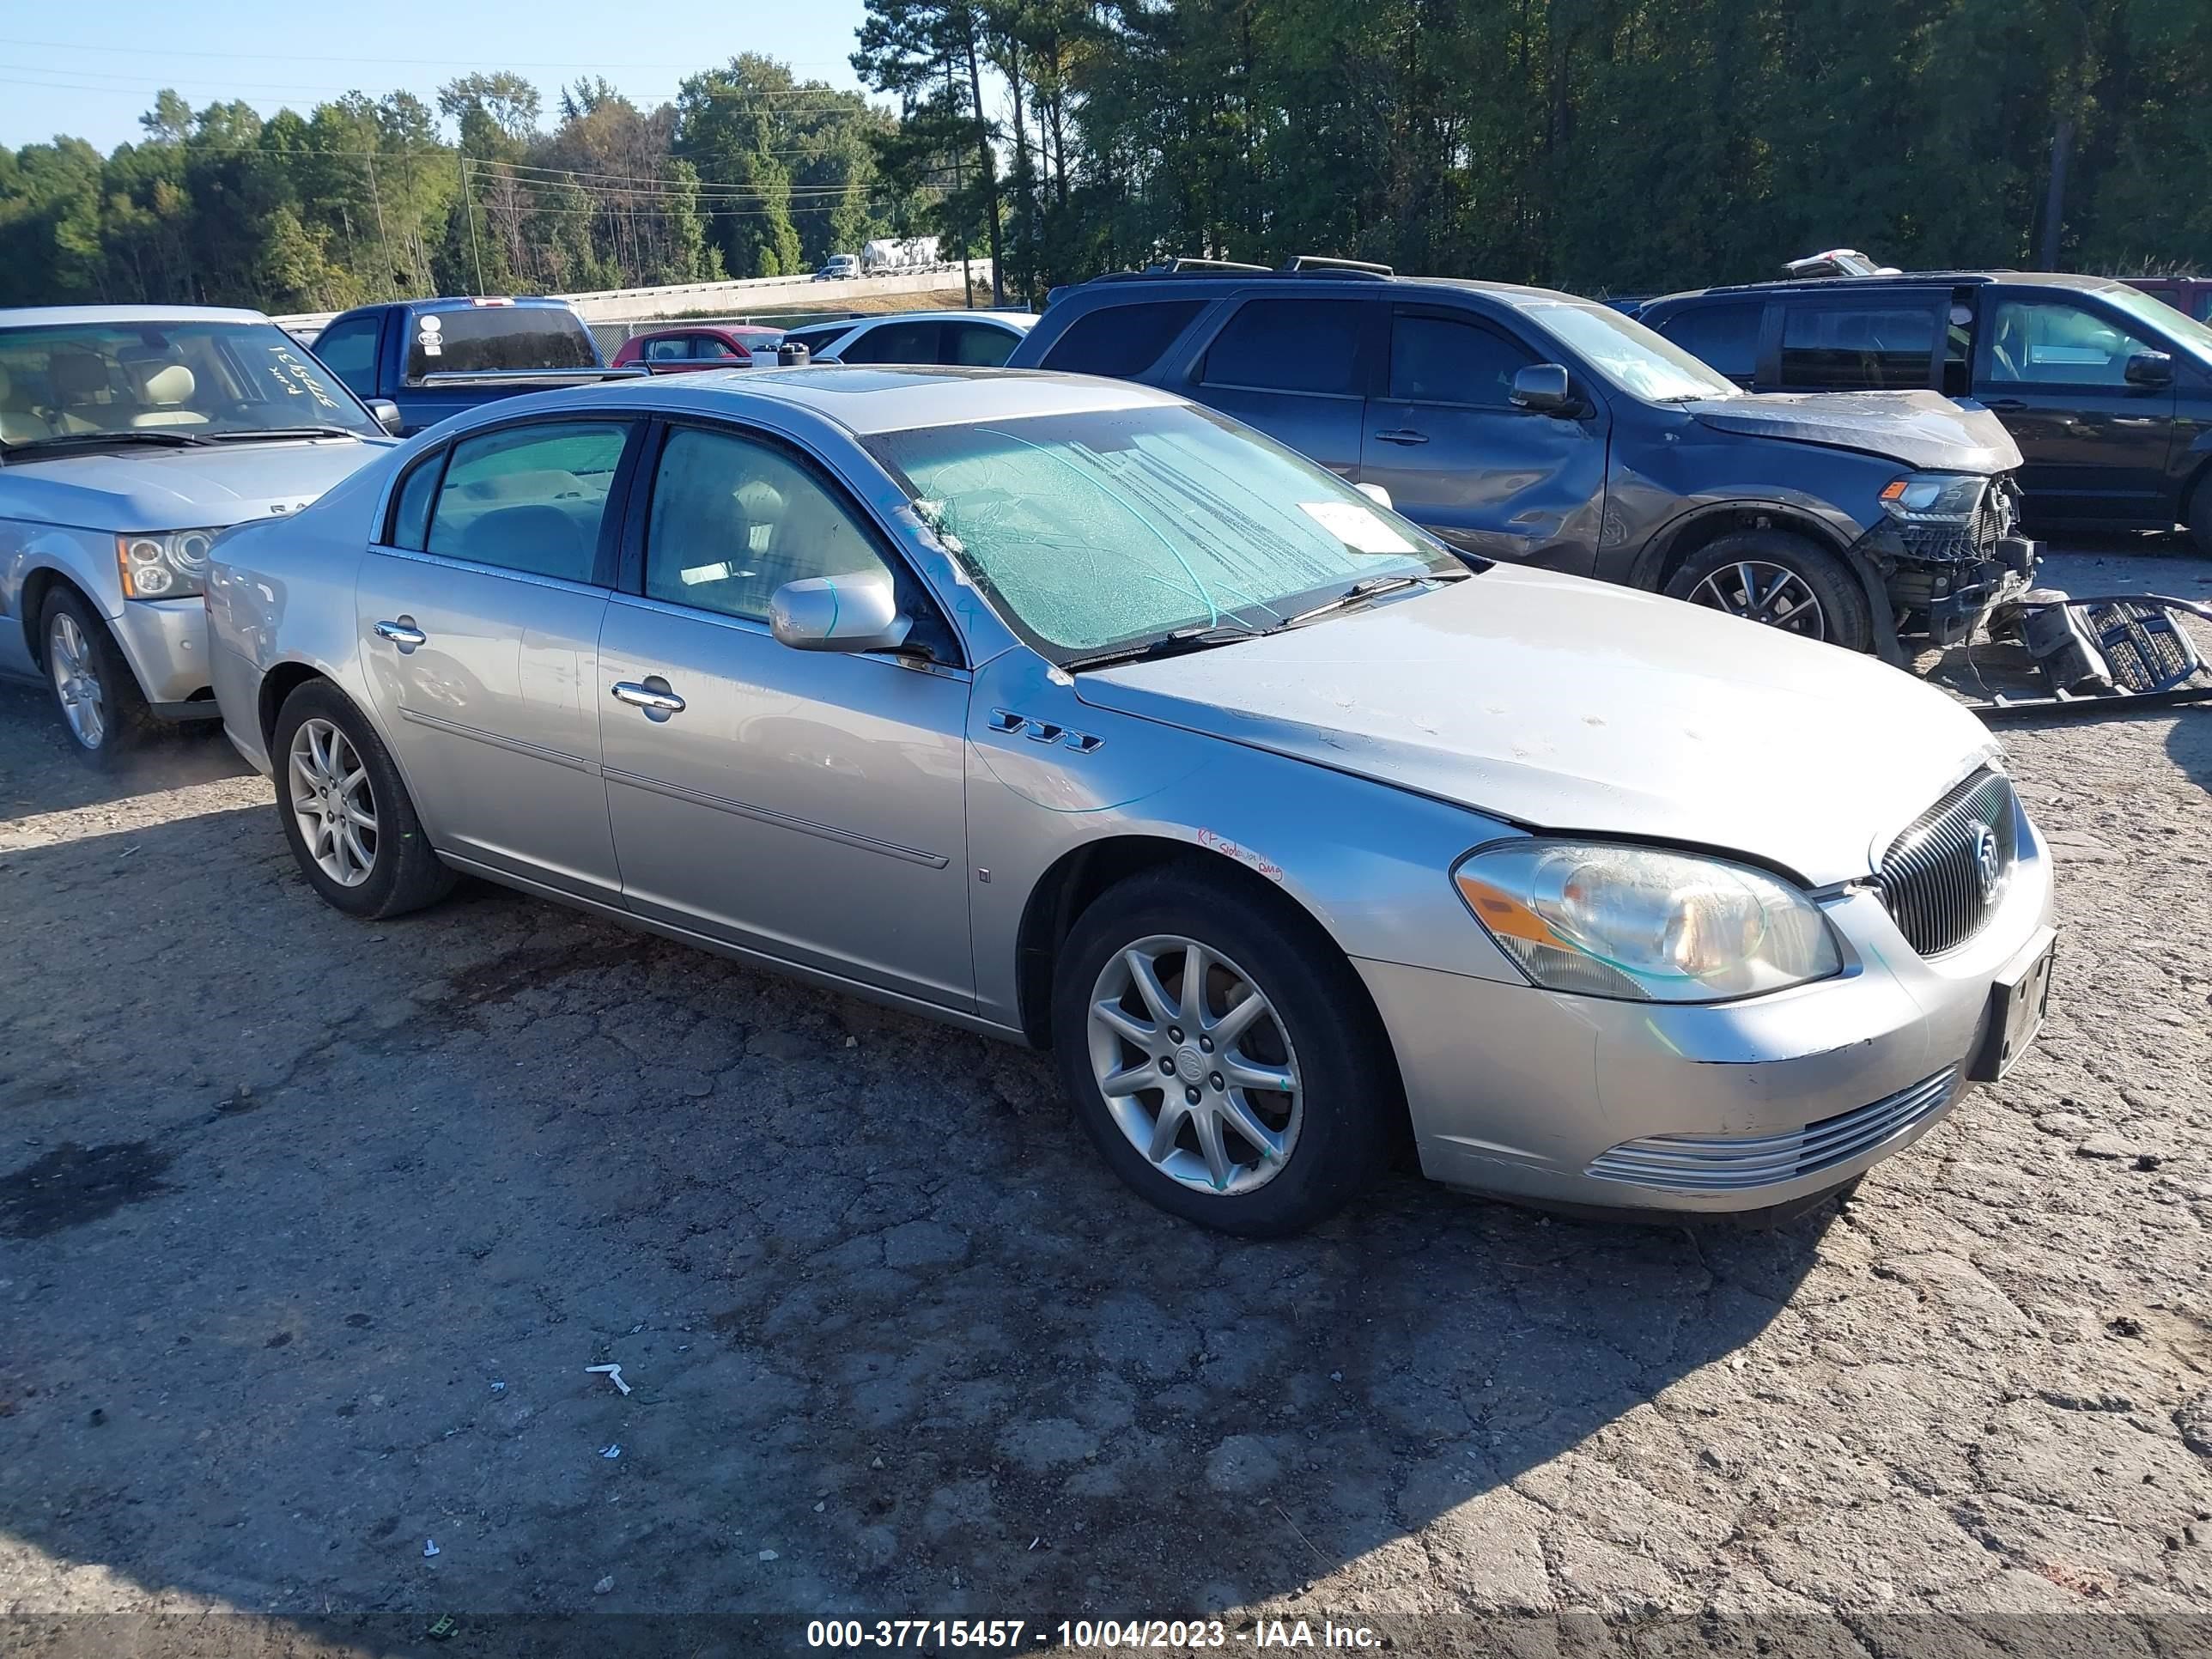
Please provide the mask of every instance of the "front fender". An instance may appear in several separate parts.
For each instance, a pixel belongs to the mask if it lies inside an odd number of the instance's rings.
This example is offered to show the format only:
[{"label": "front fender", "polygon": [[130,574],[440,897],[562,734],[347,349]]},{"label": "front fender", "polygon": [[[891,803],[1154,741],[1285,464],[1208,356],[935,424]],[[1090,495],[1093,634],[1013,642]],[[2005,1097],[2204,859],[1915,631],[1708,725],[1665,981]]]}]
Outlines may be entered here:
[{"label": "front fender", "polygon": [[1315,919],[1347,956],[1405,963],[1516,984],[1523,979],[1467,912],[1448,878],[1451,865],[1473,846],[1516,831],[1502,821],[1316,764],[1083,703],[1073,684],[1028,651],[1012,651],[976,672],[966,739],[977,1012],[1012,1027],[1022,1024],[1017,954],[1023,917],[1041,880],[1070,852],[1127,836],[1182,842],[1200,856],[1228,860],[1273,884]]}]

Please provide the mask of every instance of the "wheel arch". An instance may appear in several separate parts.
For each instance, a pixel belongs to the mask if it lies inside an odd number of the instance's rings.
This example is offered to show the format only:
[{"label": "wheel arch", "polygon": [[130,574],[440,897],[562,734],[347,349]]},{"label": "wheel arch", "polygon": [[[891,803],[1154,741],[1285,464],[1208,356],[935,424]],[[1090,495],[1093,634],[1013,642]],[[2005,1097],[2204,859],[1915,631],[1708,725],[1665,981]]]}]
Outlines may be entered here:
[{"label": "wheel arch", "polygon": [[[1690,556],[1722,537],[1741,531],[1769,530],[1801,535],[1837,557],[1866,582],[1863,562],[1851,556],[1850,544],[1815,514],[1789,505],[1744,499],[1698,507],[1670,522],[1649,540],[1631,571],[1628,584],[1657,592]],[[1878,587],[1869,587],[1869,598],[1883,606],[1887,603]]]},{"label": "wheel arch", "polygon": [[33,664],[43,670],[46,665],[44,654],[43,613],[49,597],[57,587],[66,589],[85,602],[105,626],[106,617],[100,615],[99,605],[65,570],[52,565],[38,565],[26,573],[20,592],[20,623]]},{"label": "wheel arch", "polygon": [[317,665],[303,660],[285,660],[271,665],[263,677],[258,690],[257,725],[265,749],[272,750],[276,723],[285,701],[301,685],[315,680],[324,680],[344,696],[344,688]]}]

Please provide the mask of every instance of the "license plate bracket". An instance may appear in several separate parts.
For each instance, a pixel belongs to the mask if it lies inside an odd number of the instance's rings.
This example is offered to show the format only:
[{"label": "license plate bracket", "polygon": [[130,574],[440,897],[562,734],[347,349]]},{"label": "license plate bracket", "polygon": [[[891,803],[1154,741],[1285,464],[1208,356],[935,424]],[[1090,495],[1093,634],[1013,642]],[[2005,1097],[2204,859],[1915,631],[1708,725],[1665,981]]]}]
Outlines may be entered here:
[{"label": "license plate bracket", "polygon": [[2057,939],[2056,930],[2046,930],[1997,975],[1992,986],[1983,1042],[1967,1073],[1972,1081],[1992,1082],[2001,1079],[2035,1042],[2047,1013]]}]

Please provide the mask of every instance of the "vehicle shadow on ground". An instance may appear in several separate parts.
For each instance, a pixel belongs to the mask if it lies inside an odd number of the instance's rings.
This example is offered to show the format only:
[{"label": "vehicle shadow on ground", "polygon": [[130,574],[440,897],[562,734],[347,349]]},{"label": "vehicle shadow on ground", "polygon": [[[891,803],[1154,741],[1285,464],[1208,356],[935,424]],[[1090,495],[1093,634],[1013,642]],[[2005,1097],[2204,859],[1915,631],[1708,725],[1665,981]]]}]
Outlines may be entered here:
[{"label": "vehicle shadow on ground", "polygon": [[[0,680],[0,724],[21,726],[21,738],[9,749],[33,755],[40,764],[35,785],[23,769],[0,763],[0,820],[76,810],[221,779],[244,776],[251,770],[222,736],[217,722],[197,722],[156,733],[121,762],[102,768],[83,760],[64,729],[52,698],[38,688]],[[50,756],[65,767],[44,764]]]},{"label": "vehicle shadow on ground", "polygon": [[[1042,1059],[481,887],[416,919],[362,925],[328,911],[298,881],[264,807],[134,830],[143,904],[118,903],[112,835],[0,854],[0,901],[60,894],[0,971],[0,1534],[52,1570],[15,1574],[19,1607],[74,1606],[71,1568],[283,1614],[594,1610],[1052,1618],[1213,1613],[1334,1580],[1345,1596],[1388,1554],[1445,1605],[1544,1606],[1547,1513],[1578,1516],[1577,1583],[1601,1601],[1629,1607],[1725,1536],[1736,1451],[1708,1421],[1752,1383],[1724,1363],[1775,1317],[1814,1262],[1832,1208],[1779,1232],[1584,1225],[1449,1194],[1402,1175],[1311,1237],[1273,1244],[1229,1241],[1164,1218],[1112,1181],[1058,1102]],[[1664,1476],[1606,1448],[1629,1416],[1680,1443]],[[136,986],[132,995],[58,996],[61,982]],[[586,1366],[621,1364],[628,1395]]]}]

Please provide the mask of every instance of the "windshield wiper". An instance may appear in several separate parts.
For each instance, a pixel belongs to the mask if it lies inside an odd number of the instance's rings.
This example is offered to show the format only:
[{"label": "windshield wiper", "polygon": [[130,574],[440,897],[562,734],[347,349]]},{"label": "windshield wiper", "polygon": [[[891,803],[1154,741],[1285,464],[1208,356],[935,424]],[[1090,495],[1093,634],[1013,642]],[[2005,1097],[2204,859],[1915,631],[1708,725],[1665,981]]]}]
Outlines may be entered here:
[{"label": "windshield wiper", "polygon": [[340,437],[358,438],[367,434],[331,423],[299,427],[228,430],[210,434],[202,441],[276,441],[319,437]]},{"label": "windshield wiper", "polygon": [[1474,573],[1443,571],[1370,578],[1359,581],[1328,600],[1289,617],[1282,626],[1293,627],[1352,607],[1382,594],[1433,580],[1451,581]]},{"label": "windshield wiper", "polygon": [[131,429],[58,434],[10,443],[0,449],[0,454],[11,458],[33,453],[57,449],[140,443],[171,447],[202,446],[210,441],[205,436],[167,429]]},{"label": "windshield wiper", "polygon": [[1145,644],[1109,648],[1067,659],[1061,665],[1066,672],[1072,672],[1121,663],[1159,658],[1262,636],[1267,632],[1238,622],[1187,626]]}]

